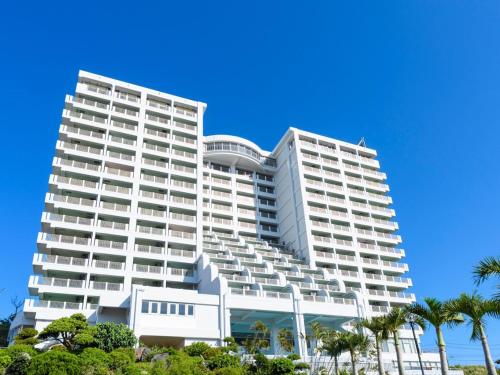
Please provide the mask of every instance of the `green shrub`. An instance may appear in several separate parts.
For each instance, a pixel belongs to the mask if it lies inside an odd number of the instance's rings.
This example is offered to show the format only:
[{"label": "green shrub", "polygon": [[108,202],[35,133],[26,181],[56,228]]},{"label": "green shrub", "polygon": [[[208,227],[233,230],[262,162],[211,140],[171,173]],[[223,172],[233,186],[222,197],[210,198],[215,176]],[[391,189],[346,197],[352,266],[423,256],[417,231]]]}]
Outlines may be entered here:
[{"label": "green shrub", "polygon": [[110,359],[108,354],[102,350],[97,348],[85,348],[79,355],[82,373],[86,375],[99,375],[108,373],[108,368],[110,363]]},{"label": "green shrub", "polygon": [[97,347],[107,352],[110,352],[115,349],[120,348],[132,348],[137,343],[137,339],[131,329],[126,325],[122,323],[118,324],[110,322],[103,323],[97,323],[95,327],[94,338],[94,342]]},{"label": "green shrub", "polygon": [[302,370],[309,369],[310,367],[310,365],[306,363],[302,362],[298,362],[300,363],[295,363],[295,370]]},{"label": "green shrub", "polygon": [[301,358],[298,354],[294,353],[290,354],[286,357],[289,359],[293,361],[295,360],[299,360]]},{"label": "green shrub", "polygon": [[129,366],[134,363],[135,359],[135,354],[133,349],[122,348],[112,351],[109,355],[109,365],[111,369],[115,370],[119,369],[123,369]]},{"label": "green shrub", "polygon": [[167,368],[166,375],[204,375],[209,374],[209,372],[204,365],[202,358],[198,357],[191,357],[181,352],[178,354],[169,356],[166,361],[167,363]]},{"label": "green shrub", "polygon": [[34,345],[38,343],[39,341],[36,337],[38,336],[38,332],[36,329],[32,328],[23,328],[14,338],[14,342],[17,344],[21,344]]},{"label": "green shrub", "polygon": [[74,354],[64,351],[51,351],[53,350],[40,354],[33,358],[27,372],[28,375],[81,375],[79,358]]},{"label": "green shrub", "polygon": [[269,361],[268,365],[269,373],[275,375],[290,375],[295,373],[295,366],[293,362],[293,361],[288,358],[277,358]]},{"label": "green shrub", "polygon": [[196,342],[184,348],[184,352],[190,356],[192,357],[196,357],[203,356],[204,353],[211,348],[211,346],[203,342]]},{"label": "green shrub", "polygon": [[26,375],[31,362],[31,357],[28,353],[20,352],[13,360],[6,369],[5,371],[5,375]]},{"label": "green shrub", "polygon": [[210,358],[206,363],[207,363],[207,367],[211,370],[229,367],[239,367],[240,365],[240,361],[238,357],[233,355],[227,354],[219,354]]},{"label": "green shrub", "polygon": [[246,373],[244,368],[242,367],[227,367],[223,368],[215,369],[213,373],[216,375],[243,375]]},{"label": "green shrub", "polygon": [[3,369],[7,368],[10,363],[12,362],[12,358],[7,351],[3,350],[1,350],[0,353],[0,374],[1,374]]},{"label": "green shrub", "polygon": [[5,349],[4,349],[11,358],[14,359],[19,355],[22,353],[27,353],[31,357],[36,356],[39,352],[30,345],[24,344],[14,344]]}]

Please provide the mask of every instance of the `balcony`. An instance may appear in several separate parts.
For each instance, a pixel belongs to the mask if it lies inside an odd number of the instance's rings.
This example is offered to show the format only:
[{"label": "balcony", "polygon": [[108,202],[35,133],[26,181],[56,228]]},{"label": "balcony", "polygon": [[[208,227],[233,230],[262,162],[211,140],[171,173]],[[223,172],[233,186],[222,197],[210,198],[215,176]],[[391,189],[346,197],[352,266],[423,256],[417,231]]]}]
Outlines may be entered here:
[{"label": "balcony", "polygon": [[88,264],[88,259],[84,258],[71,257],[58,255],[50,255],[38,253],[35,253],[33,259],[33,263],[59,264],[60,265],[77,266],[86,267]]},{"label": "balcony", "polygon": [[149,265],[139,264],[134,264],[132,269],[136,272],[147,273],[159,274],[163,274],[163,272],[164,268],[160,266]]},{"label": "balcony", "polygon": [[65,235],[46,233],[39,233],[38,240],[40,242],[56,242],[56,243],[72,245],[87,246],[90,244],[90,238],[84,237]]},{"label": "balcony", "polygon": [[123,291],[123,284],[119,283],[108,282],[100,281],[90,281],[89,286],[90,289],[98,290],[117,291]]},{"label": "balcony", "polygon": [[98,222],[98,226],[101,228],[113,229],[114,230],[119,230],[123,231],[124,230],[128,230],[128,224],[123,222],[108,221],[104,220],[99,220]]},{"label": "balcony", "polygon": [[70,168],[81,169],[95,172],[99,171],[101,166],[97,164],[88,163],[75,160],[71,160],[63,158],[54,158],[53,165],[57,166],[72,167]]},{"label": "balcony", "polygon": [[70,196],[48,193],[46,196],[46,200],[50,202],[50,201],[54,202],[65,203],[73,205],[89,207],[94,207],[96,202],[95,200]]},{"label": "balcony", "polygon": [[112,202],[101,201],[100,204],[100,208],[113,211],[122,212],[129,212],[130,208],[130,206],[125,204],[121,204]]},{"label": "balcony", "polygon": [[91,265],[95,268],[105,269],[114,270],[124,270],[125,268],[125,264],[124,262],[120,262],[105,260],[93,260]]},{"label": "balcony", "polygon": [[125,250],[127,246],[127,242],[113,241],[112,240],[96,239],[95,241],[95,245],[100,248],[106,249],[117,250]]},{"label": "balcony", "polygon": [[98,183],[94,181],[91,181],[72,177],[68,177],[59,175],[51,175],[51,183],[66,184],[78,187],[86,188],[87,189],[96,189],[98,185]]},{"label": "balcony", "polygon": [[57,214],[52,212],[44,212],[42,220],[45,221],[55,222],[62,223],[66,223],[82,225],[89,226],[93,225],[93,219],[77,216]]},{"label": "balcony", "polygon": [[62,125],[60,131],[63,132],[76,135],[84,136],[101,140],[104,139],[105,133],[99,131],[89,130],[73,126]]},{"label": "balcony", "polygon": [[57,147],[66,150],[76,151],[85,153],[89,153],[95,155],[101,155],[103,150],[102,148],[97,148],[80,144],[67,142],[63,141],[58,141]]},{"label": "balcony", "polygon": [[164,253],[165,249],[164,247],[154,246],[150,245],[136,244],[135,247],[135,251],[138,252],[151,254],[160,255]]},{"label": "balcony", "polygon": [[85,287],[85,281],[83,280],[50,277],[32,276],[30,279],[32,285],[43,286],[57,287],[68,288],[78,288],[80,289]]}]

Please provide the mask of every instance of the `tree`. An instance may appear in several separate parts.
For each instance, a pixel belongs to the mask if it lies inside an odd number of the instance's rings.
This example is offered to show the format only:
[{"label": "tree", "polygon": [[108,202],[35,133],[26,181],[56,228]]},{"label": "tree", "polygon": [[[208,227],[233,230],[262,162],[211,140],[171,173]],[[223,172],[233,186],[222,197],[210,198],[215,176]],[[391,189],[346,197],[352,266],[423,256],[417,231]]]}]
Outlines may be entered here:
[{"label": "tree", "polygon": [[281,349],[285,352],[292,352],[294,348],[294,343],[293,336],[292,332],[288,329],[284,328],[281,328],[278,332],[277,336],[277,340]]},{"label": "tree", "polygon": [[260,353],[262,349],[265,349],[269,347],[269,342],[268,338],[269,334],[269,328],[261,321],[256,321],[251,329],[254,333],[252,337],[244,340],[243,345],[249,354],[253,354]]},{"label": "tree", "polygon": [[[496,257],[488,257],[484,259],[475,267],[473,272],[475,277],[475,281],[477,285],[483,282],[487,279],[491,277],[495,277],[500,278],[500,257],[494,258]],[[499,291],[495,294],[495,298],[500,301],[500,284],[496,286]]]},{"label": "tree", "polygon": [[485,362],[488,375],[496,375],[495,365],[492,358],[485,330],[486,321],[485,320],[486,316],[498,318],[500,317],[500,301],[496,300],[487,300],[475,293],[471,294],[462,293],[458,298],[450,302],[450,309],[454,312],[463,314],[468,317],[468,324],[472,326],[472,331],[471,340],[481,340],[481,342],[485,358]]},{"label": "tree", "polygon": [[352,369],[352,375],[358,375],[356,365],[360,353],[365,352],[370,348],[371,344],[369,337],[365,335],[360,333],[348,332],[341,332],[340,335],[340,340],[343,344],[350,354]]},{"label": "tree", "polygon": [[374,337],[377,356],[378,368],[379,375],[384,375],[384,372],[382,358],[382,349],[381,344],[383,340],[387,340],[389,333],[386,327],[386,323],[383,317],[374,317],[370,319],[362,319],[358,324],[359,327],[366,328],[372,333]]},{"label": "tree", "polygon": [[407,319],[406,311],[398,307],[391,310],[384,318],[385,326],[386,329],[392,336],[396,353],[398,367],[398,371],[399,375],[404,375],[404,370],[403,359],[401,350],[401,346],[399,336],[399,329],[406,323]]},{"label": "tree", "polygon": [[36,337],[38,335],[38,331],[36,329],[32,328],[25,328],[19,332],[14,338],[15,345],[16,344],[36,345],[39,341]]},{"label": "tree", "polygon": [[103,323],[96,323],[94,335],[94,341],[97,347],[107,352],[110,352],[118,348],[127,348],[134,347],[137,342],[137,339],[131,329],[123,323],[118,324],[110,322]]},{"label": "tree", "polygon": [[39,335],[39,339],[51,339],[59,342],[71,351],[78,347],[88,346],[94,343],[94,336],[95,330],[89,326],[85,316],[79,312],[78,314],[74,314],[69,317],[65,317],[52,321]]},{"label": "tree", "polygon": [[426,305],[415,303],[409,306],[407,310],[425,320],[435,328],[440,357],[442,375],[448,375],[448,362],[446,352],[446,346],[442,331],[442,326],[445,325],[451,327],[458,324],[463,323],[464,320],[461,314],[459,314],[451,310],[449,302],[442,302],[434,298],[427,297],[423,299]]},{"label": "tree", "polygon": [[327,331],[323,331],[322,336],[322,340],[321,351],[325,351],[330,357],[334,359],[334,371],[336,375],[339,375],[339,369],[338,358],[343,352],[347,350],[347,346],[345,342],[342,337],[341,333],[334,330]]}]

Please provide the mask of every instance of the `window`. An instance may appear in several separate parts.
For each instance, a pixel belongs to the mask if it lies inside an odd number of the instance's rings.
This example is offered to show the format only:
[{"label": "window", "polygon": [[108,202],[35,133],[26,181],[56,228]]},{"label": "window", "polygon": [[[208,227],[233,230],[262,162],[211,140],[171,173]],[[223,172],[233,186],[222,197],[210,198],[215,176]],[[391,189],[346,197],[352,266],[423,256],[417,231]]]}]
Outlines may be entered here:
[{"label": "window", "polygon": [[185,315],[185,305],[183,304],[179,304],[179,315]]},{"label": "window", "polygon": [[151,313],[157,313],[158,311],[158,303],[152,303],[151,306]]},{"label": "window", "polygon": [[175,304],[170,304],[170,312],[168,313],[173,314],[175,315],[177,310],[177,305]]},{"label": "window", "polygon": [[170,303],[163,301],[153,301],[143,300],[141,306],[141,312],[148,314],[174,315],[185,316],[194,316],[194,305],[189,304],[175,303]]},{"label": "window", "polygon": [[168,308],[168,306],[166,302],[162,302],[160,306],[160,314],[167,314],[168,312],[167,306]]}]

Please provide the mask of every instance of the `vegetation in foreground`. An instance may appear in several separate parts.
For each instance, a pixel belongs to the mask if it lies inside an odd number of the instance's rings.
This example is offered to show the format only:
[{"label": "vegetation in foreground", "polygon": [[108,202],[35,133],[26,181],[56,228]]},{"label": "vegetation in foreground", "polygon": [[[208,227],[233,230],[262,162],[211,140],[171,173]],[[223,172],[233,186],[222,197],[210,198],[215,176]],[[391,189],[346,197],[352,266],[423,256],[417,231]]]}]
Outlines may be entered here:
[{"label": "vegetation in foreground", "polygon": [[[393,308],[387,315],[358,321],[357,329],[351,332],[328,329],[318,324],[311,325],[312,339],[319,343],[315,352],[329,355],[332,359],[330,368],[318,366],[314,363],[314,356],[311,364],[299,362],[299,356],[292,354],[273,359],[267,359],[263,352],[269,345],[269,330],[263,322],[256,322],[252,329],[255,334],[245,340],[240,348],[232,337],[225,338],[225,346],[216,348],[201,342],[195,343],[181,350],[170,348],[143,348],[136,350],[137,339],[127,325],[108,322],[90,326],[83,314],[76,314],[53,321],[40,333],[32,328],[25,328],[15,338],[15,344],[0,351],[0,374],[6,375],[208,375],[286,375],[311,373],[318,374],[344,374],[349,372],[358,375],[358,362],[360,357],[374,355],[377,359],[379,375],[383,375],[381,342],[391,339],[396,351],[399,375],[405,375],[399,339],[399,329],[409,322],[425,329],[428,323],[435,329],[441,360],[443,375],[447,375],[448,369],[442,326],[452,326],[468,322],[471,328],[471,340],[480,341],[484,352],[486,366],[454,366],[464,371],[464,375],[497,375],[487,339],[484,320],[487,316],[500,318],[500,301],[497,294],[493,299],[485,299],[477,294],[464,294],[456,299],[442,302],[432,298],[424,298],[424,304],[417,303],[401,308]],[[475,269],[476,282],[480,283],[486,278],[499,275],[500,259],[488,258]],[[294,348],[293,335],[289,330],[283,329],[277,335],[282,354],[292,352]],[[339,356],[346,352],[350,359],[350,372],[339,366]],[[34,348],[41,341],[50,341],[52,345],[49,350],[41,351]],[[364,335],[368,331],[372,336]]]}]

